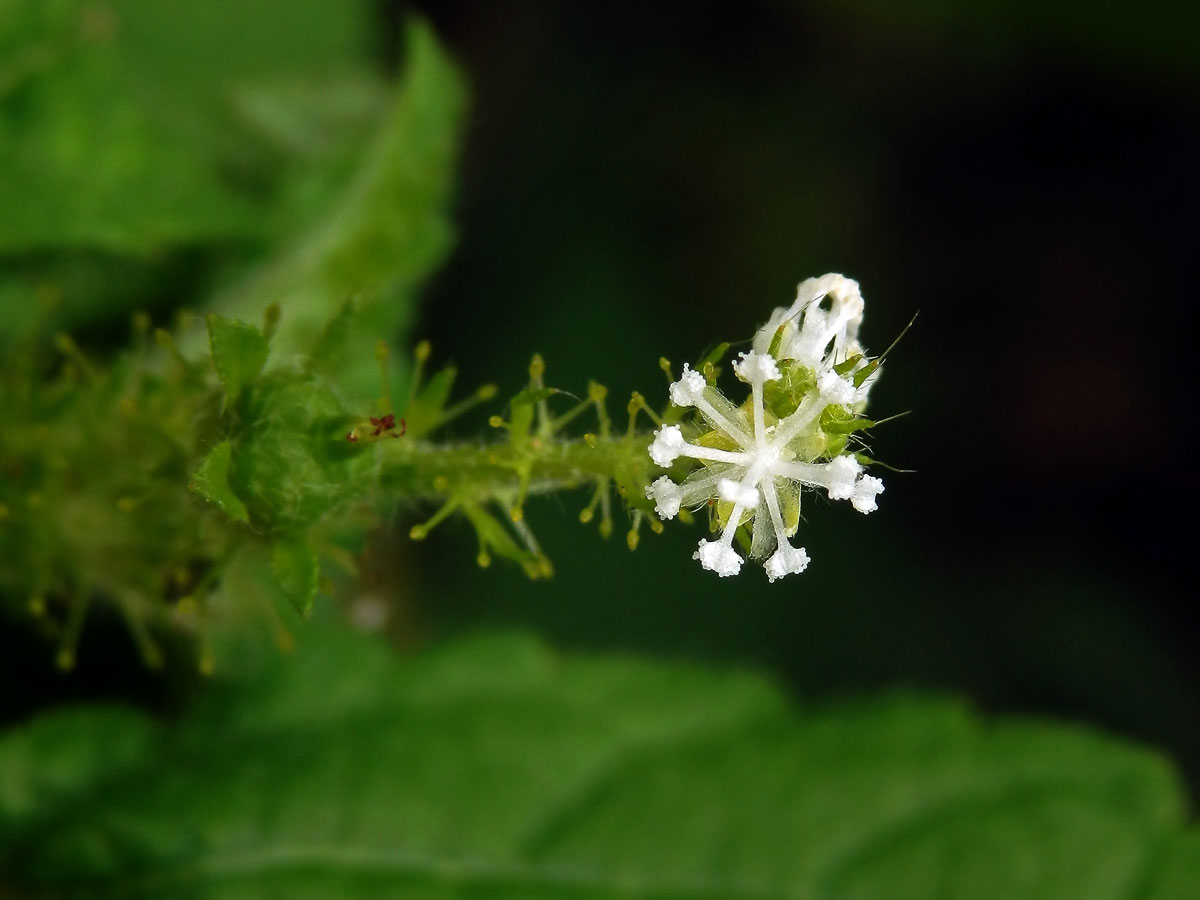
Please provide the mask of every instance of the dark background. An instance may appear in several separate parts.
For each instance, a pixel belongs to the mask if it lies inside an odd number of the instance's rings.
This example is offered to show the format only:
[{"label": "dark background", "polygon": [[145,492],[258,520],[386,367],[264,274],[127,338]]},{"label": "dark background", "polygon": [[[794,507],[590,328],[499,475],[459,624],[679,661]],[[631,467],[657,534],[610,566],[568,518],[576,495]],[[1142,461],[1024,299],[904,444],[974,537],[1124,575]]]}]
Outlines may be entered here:
[{"label": "dark background", "polygon": [[474,95],[459,204],[460,247],[431,290],[419,328],[459,364],[464,385],[494,380],[516,390],[533,350],[547,354],[550,383],[580,393],[591,376],[610,386],[614,414],[634,388],[661,404],[666,388],[657,358],[693,359],[717,339],[743,340],[809,276],[837,270],[859,280],[867,301],[866,346],[882,351],[919,309],[918,322],[897,348],[871,401],[874,413],[913,412],[874,434],[876,456],[916,474],[888,475],[879,513],[863,519],[843,504],[809,503],[800,538],[814,560],[806,574],[770,586],[756,565],[721,581],[689,558],[700,530],[675,524],[630,555],[619,532],[606,545],[575,517],[587,498],[547,500],[529,513],[558,569],[555,580],[531,585],[512,569],[474,570],[468,529],[449,528],[422,547],[410,597],[427,636],[489,623],[535,627],[563,646],[612,647],[755,664],[786,679],[804,704],[896,685],[964,693],[985,709],[1074,719],[1165,746],[1200,786],[1200,626],[1192,593],[1191,361],[1196,293],[1200,142],[1200,6],[1159,4],[909,3],[861,0],[845,3],[418,3],[468,69]]}]

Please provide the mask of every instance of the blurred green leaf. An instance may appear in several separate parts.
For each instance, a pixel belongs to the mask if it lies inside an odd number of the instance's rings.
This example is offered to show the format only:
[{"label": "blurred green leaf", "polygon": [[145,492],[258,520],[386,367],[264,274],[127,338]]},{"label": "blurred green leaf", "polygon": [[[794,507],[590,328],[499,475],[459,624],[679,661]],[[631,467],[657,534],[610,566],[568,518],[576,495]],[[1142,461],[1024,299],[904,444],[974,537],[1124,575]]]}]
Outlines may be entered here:
[{"label": "blurred green leaf", "polygon": [[229,441],[223,441],[214,447],[208,454],[192,477],[190,486],[204,498],[217,506],[235,521],[249,522],[249,514],[245,505],[232,489],[229,480],[232,463],[232,446]]},{"label": "blurred green leaf", "polygon": [[307,368],[311,371],[329,375],[335,374],[339,366],[344,360],[350,343],[357,312],[357,306],[353,300],[347,300],[342,305],[338,312],[328,320],[313,346],[306,363]]},{"label": "blurred green leaf", "polygon": [[274,581],[296,611],[304,617],[310,613],[317,592],[319,572],[317,558],[312,549],[299,537],[278,538],[271,546],[271,570]]},{"label": "blurred green leaf", "polygon": [[1193,826],[1170,841],[1160,860],[1160,872],[1150,879],[1152,886],[1145,895],[1146,900],[1192,900],[1200,889],[1200,830]]},{"label": "blurred green leaf", "polygon": [[247,323],[210,314],[207,319],[208,333],[213,362],[225,392],[227,402],[231,403],[236,400],[244,388],[261,373],[269,352],[269,342],[261,330]]},{"label": "blurred green leaf", "polygon": [[274,258],[216,298],[211,307],[222,314],[254,319],[269,302],[280,302],[285,314],[276,341],[282,353],[303,353],[313,346],[321,330],[350,296],[360,297],[356,331],[361,346],[353,346],[340,382],[365,397],[379,394],[375,341],[393,338],[412,311],[412,291],[447,254],[453,234],[447,215],[465,94],[461,77],[424,22],[414,18],[408,28],[406,68],[386,117],[354,175],[334,204]]},{"label": "blurred green leaf", "polygon": [[100,782],[119,775],[128,768],[135,771],[144,766],[157,738],[155,723],[142,713],[120,708],[93,708],[42,716],[25,727],[9,733],[0,742],[0,840],[6,839],[46,810],[90,791]]},{"label": "blurred green leaf", "polygon": [[202,3],[165,3],[160,0],[104,0],[103,7],[111,12],[124,47],[123,58],[130,80],[158,116],[176,117],[190,123],[196,137],[221,121],[195,122],[200,116],[217,117],[233,93],[247,85],[285,82],[317,76],[329,80],[363,61],[372,49],[378,13],[371,0],[206,0]]},{"label": "blurred green leaf", "polygon": [[377,12],[371,0],[212,0],[199,4],[135,0],[10,0],[0,5],[0,226],[0,333],[22,336],[77,328],[130,309],[194,302],[208,292],[213,274],[231,253],[294,235],[297,222],[307,222],[326,210],[351,178],[368,138],[384,114],[387,81],[370,66]]},{"label": "blurred green leaf", "polygon": [[[312,648],[211,686],[187,714],[131,744],[126,710],[54,712],[0,740],[0,757],[14,774],[0,793],[0,870],[20,896],[363,897],[392,896],[587,897],[1076,898],[1182,897],[1194,895],[1198,847],[1193,833],[1184,838],[1181,790],[1170,768],[1154,754],[1073,728],[1009,720],[983,722],[950,700],[896,697],[797,714],[758,676],[625,659],[557,657],[529,638],[506,636],[472,639],[402,663],[383,644],[326,626]],[[245,657],[234,653],[217,663],[246,668]],[[87,735],[82,754],[72,748],[75,734]],[[11,790],[53,782],[55,789]],[[110,745],[116,762],[100,766]]]},{"label": "blurred green leaf", "polygon": [[[0,64],[0,252],[9,253],[72,247],[142,255],[167,244],[250,234],[253,230],[252,205],[230,188],[212,165],[150,118],[129,91],[122,75],[116,24],[108,10],[97,3],[16,1],[0,23],[0,44],[11,46],[13,55]],[[35,9],[40,5],[54,8],[53,17]]]}]

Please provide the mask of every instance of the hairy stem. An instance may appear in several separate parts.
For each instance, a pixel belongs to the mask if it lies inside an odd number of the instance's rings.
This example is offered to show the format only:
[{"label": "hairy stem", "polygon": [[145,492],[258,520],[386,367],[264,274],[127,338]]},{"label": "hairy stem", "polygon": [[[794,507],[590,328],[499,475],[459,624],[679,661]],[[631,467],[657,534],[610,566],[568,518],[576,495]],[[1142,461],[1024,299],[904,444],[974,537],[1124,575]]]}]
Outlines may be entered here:
[{"label": "hairy stem", "polygon": [[644,483],[651,467],[647,451],[650,435],[636,433],[631,436],[566,440],[533,437],[516,444],[509,442],[487,445],[476,443],[444,444],[400,439],[386,442],[380,455],[379,484],[384,493],[412,499],[454,495],[480,500],[508,497],[525,486],[526,493],[546,493],[593,484],[597,478],[611,478],[619,484],[634,478]]}]

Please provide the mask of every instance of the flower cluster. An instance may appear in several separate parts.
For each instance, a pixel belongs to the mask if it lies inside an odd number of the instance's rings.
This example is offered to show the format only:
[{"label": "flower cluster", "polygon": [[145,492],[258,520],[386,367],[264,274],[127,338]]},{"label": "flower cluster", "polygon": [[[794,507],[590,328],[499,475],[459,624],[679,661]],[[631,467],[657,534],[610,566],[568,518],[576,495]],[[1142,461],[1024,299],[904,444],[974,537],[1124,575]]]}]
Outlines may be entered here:
[{"label": "flower cluster", "polygon": [[695,409],[706,426],[687,438],[680,424],[662,424],[648,450],[654,463],[666,469],[682,456],[701,463],[680,484],[663,475],[645,489],[661,517],[671,519],[684,507],[699,507],[716,500],[720,538],[700,541],[694,556],[704,568],[725,576],[738,574],[744,561],[732,544],[741,525],[751,526],[750,556],[764,559],[769,581],[804,571],[810,560],[805,550],[789,543],[798,526],[802,487],[824,488],[831,500],[849,500],[860,513],[871,513],[884,486],[879,478],[865,474],[861,462],[847,449],[845,437],[854,427],[834,429],[833,423],[853,422],[878,374],[878,361],[868,360],[856,337],[865,307],[857,283],[835,273],[801,282],[796,300],[790,308],[778,308],[733,365],[734,373],[752,389],[747,403],[736,407],[700,373],[685,366],[681,377],[669,387],[673,405]]}]

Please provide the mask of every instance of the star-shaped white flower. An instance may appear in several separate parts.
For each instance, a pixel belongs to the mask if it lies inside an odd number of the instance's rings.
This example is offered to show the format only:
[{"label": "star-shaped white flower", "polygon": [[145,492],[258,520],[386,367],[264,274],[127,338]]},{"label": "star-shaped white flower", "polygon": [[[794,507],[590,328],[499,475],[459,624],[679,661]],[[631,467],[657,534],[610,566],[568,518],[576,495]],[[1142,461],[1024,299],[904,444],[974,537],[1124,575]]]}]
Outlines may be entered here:
[{"label": "star-shaped white flower", "polygon": [[[835,275],[801,284],[802,305],[796,313],[777,309],[771,334],[760,341],[770,322],[755,340],[753,350],[741,354],[733,367],[737,376],[751,387],[751,414],[735,406],[697,372],[685,365],[681,378],[669,387],[672,404],[696,409],[718,438],[706,443],[719,443],[731,449],[687,441],[679,425],[661,425],[648,451],[654,463],[665,468],[682,456],[705,463],[679,484],[662,475],[646,491],[661,518],[672,519],[684,506],[693,507],[716,498],[732,506],[718,540],[701,540],[694,556],[703,567],[725,577],[739,573],[744,560],[733,547],[734,534],[748,514],[754,533],[752,556],[766,556],[765,568],[770,581],[804,571],[810,559],[804,549],[790,545],[792,530],[785,525],[781,495],[794,495],[799,486],[822,487],[833,500],[848,499],[857,510],[866,514],[876,509],[875,497],[884,490],[881,479],[864,474],[857,458],[847,453],[822,463],[801,459],[796,449],[819,428],[821,413],[830,405],[854,407],[862,402],[867,384],[855,387],[852,371],[841,375],[833,368],[860,351],[855,336],[863,307],[855,284]],[[782,377],[778,360],[767,351],[779,331],[781,359],[791,359],[814,370],[817,386],[806,394],[791,414],[768,425],[764,386]],[[830,312],[818,308],[824,294],[804,297],[806,284],[837,279],[855,288],[844,293],[849,302],[834,301]],[[784,357],[783,349],[798,355]]]}]

